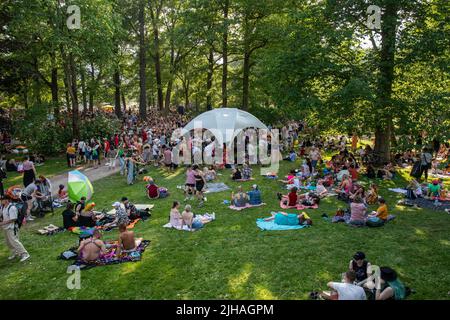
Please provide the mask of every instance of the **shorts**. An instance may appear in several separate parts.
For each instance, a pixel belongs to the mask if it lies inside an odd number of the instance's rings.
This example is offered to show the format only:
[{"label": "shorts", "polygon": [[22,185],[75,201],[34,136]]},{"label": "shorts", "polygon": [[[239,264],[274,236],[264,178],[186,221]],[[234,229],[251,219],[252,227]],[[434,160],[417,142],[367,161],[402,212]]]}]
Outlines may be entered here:
[{"label": "shorts", "polygon": [[69,154],[68,157],[69,155],[69,159],[75,159],[76,157],[76,155],[74,154]]},{"label": "shorts", "polygon": [[197,182],[195,185],[196,190],[199,192],[201,192],[203,190],[204,186],[204,182],[202,180],[201,182]]}]

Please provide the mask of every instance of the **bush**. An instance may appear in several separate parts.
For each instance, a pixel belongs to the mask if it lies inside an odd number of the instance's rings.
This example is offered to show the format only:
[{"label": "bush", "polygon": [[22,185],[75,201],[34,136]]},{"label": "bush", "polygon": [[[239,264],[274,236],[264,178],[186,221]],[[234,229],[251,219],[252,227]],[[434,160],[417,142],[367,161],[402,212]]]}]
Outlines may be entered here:
[{"label": "bush", "polygon": [[[45,155],[54,155],[64,151],[68,142],[72,141],[72,132],[71,127],[65,128],[51,120],[47,115],[47,106],[36,106],[28,109],[23,113],[18,112],[14,121],[14,136],[27,146],[30,151],[39,153]],[[120,126],[119,120],[109,118],[102,114],[100,114],[91,119],[80,120],[80,139],[86,139],[104,137],[113,134]]]}]

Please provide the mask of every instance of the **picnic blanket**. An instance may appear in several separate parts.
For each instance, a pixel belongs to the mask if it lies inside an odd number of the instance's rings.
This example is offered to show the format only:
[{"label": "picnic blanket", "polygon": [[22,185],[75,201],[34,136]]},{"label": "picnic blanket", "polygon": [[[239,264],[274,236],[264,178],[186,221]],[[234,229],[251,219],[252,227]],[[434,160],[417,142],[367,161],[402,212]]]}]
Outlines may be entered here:
[{"label": "picnic blanket", "polygon": [[[183,227],[174,227],[170,222],[162,226],[165,228],[174,229],[182,231],[186,231],[193,232],[201,229],[190,229],[187,225],[183,225]],[[202,218],[206,217],[209,218],[209,216],[197,215],[196,214],[196,218]]]},{"label": "picnic blanket", "polygon": [[422,198],[418,198],[413,200],[411,199],[406,199],[402,200],[397,203],[398,205],[407,206],[411,206],[409,207],[415,206],[420,208],[424,208],[434,210],[441,211],[445,211],[450,209],[450,201],[441,201],[437,202],[437,203],[433,200]]},{"label": "picnic blanket", "polygon": [[205,194],[206,193],[215,193],[230,190],[230,188],[224,183],[207,183],[205,188],[206,188]]},{"label": "picnic blanket", "polygon": [[261,230],[276,231],[293,230],[302,229],[310,226],[308,225],[279,225],[274,222],[276,221],[264,221],[264,219],[258,219],[256,220],[256,224]]},{"label": "picnic blanket", "polygon": [[316,204],[312,206],[307,206],[300,204],[295,205],[297,206],[289,206],[285,203],[286,199],[282,199],[280,202],[280,207],[283,209],[295,209],[299,210],[312,209],[318,209],[318,205]]},{"label": "picnic blanket", "polygon": [[144,240],[140,239],[136,239],[136,242],[139,243],[135,250],[131,251],[123,252],[119,255],[116,254],[118,243],[117,241],[105,241],[105,245],[107,246],[107,252],[100,258],[93,262],[87,263],[79,259],[78,256],[76,253],[77,248],[72,248],[62,253],[58,258],[61,259],[66,259],[62,257],[67,255],[67,253],[72,252],[76,254],[76,255],[71,258],[76,260],[72,265],[80,268],[81,269],[88,269],[99,266],[129,262],[133,262],[140,261],[143,254],[146,249],[150,244],[150,240]]},{"label": "picnic blanket", "polygon": [[246,182],[255,180],[254,178],[251,178],[247,179],[237,179],[231,181],[238,182]]},{"label": "picnic blanket", "polygon": [[244,207],[237,207],[233,205],[228,207],[230,209],[234,210],[239,211],[250,208],[264,206],[262,205],[266,205],[266,203],[262,203],[258,205],[252,205],[248,204]]},{"label": "picnic blanket", "polygon": [[[400,193],[406,196],[407,194],[407,190],[402,188],[389,188],[388,190],[392,191],[393,192]],[[450,201],[450,196],[448,196],[445,198],[439,197],[438,200],[441,201]],[[428,201],[434,201],[434,198],[430,200],[431,199],[421,198]]]},{"label": "picnic blanket", "polygon": [[[91,227],[87,227],[83,226],[79,227],[74,227],[67,229],[71,232],[78,235],[82,236],[88,236],[93,234],[94,230],[98,229],[99,230],[105,231],[109,231],[117,227],[118,226],[113,226],[107,227],[100,225],[101,226]],[[138,222],[142,220],[141,218],[133,220],[127,225],[127,229],[133,229]]]},{"label": "picnic blanket", "polygon": [[[152,204],[136,204],[135,206],[137,210],[152,210],[154,207],[154,205]],[[111,216],[115,216],[116,212],[116,210],[114,209],[111,210],[106,213],[106,214]]]}]

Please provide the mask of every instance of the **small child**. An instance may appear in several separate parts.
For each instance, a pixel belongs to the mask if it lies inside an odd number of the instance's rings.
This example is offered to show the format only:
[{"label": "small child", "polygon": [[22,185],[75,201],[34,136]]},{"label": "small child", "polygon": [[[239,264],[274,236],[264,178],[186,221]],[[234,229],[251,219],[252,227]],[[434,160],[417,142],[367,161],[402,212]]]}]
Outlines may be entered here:
[{"label": "small child", "polygon": [[58,200],[60,203],[64,203],[68,201],[68,195],[66,189],[65,191],[65,186],[62,184],[59,185],[58,196]]}]

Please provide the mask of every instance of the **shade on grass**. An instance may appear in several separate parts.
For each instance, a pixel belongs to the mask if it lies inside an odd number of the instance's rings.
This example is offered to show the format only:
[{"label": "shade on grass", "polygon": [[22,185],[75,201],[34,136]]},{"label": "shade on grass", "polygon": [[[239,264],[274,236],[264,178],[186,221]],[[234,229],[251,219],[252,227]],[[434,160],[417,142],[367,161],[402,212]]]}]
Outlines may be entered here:
[{"label": "shade on grass", "polygon": [[[259,170],[254,169],[255,181],[241,183],[248,191],[253,183],[258,183],[267,206],[236,212],[228,209],[222,200],[229,199],[231,192],[209,194],[204,207],[200,210],[193,206],[194,213],[216,212],[217,220],[198,232],[190,233],[161,228],[167,221],[172,200],[183,200],[182,192],[176,186],[184,183],[184,170],[169,174],[151,168],[149,173],[159,185],[169,188],[171,195],[166,199],[149,201],[145,194],[145,184],[142,180],[132,186],[126,185],[125,177],[115,175],[93,183],[96,193],[93,199],[99,208],[110,208],[111,204],[126,195],[134,203],[152,203],[156,205],[151,220],[137,224],[134,230],[138,236],[153,241],[140,262],[95,268],[81,272],[81,290],[70,290],[66,287],[68,263],[56,260],[57,255],[77,242],[76,236],[66,233],[61,233],[51,237],[37,235],[32,232],[49,223],[62,225],[61,210],[30,225],[26,225],[22,231],[23,242],[33,257],[24,264],[7,261],[8,253],[4,245],[0,245],[0,299],[30,298],[35,299],[287,299],[307,299],[310,291],[324,288],[329,280],[339,280],[354,252],[360,250],[364,251],[371,262],[380,266],[391,266],[399,272],[401,280],[418,292],[409,299],[449,299],[450,277],[450,215],[442,212],[394,206],[400,196],[386,190],[393,186],[403,186],[406,182],[404,172],[393,182],[381,182],[381,193],[387,200],[391,213],[398,217],[382,228],[350,228],[342,224],[332,224],[321,219],[323,213],[330,215],[345,204],[333,198],[325,199],[317,210],[306,210],[314,222],[314,226],[302,230],[284,231],[259,231],[255,222],[257,218],[269,216],[270,211],[280,210],[276,192],[283,190],[278,182],[258,176]],[[236,190],[238,184],[230,180],[228,170],[218,179]],[[289,172],[294,164],[283,163],[280,176]],[[105,239],[115,239],[117,231],[105,233]]]}]

